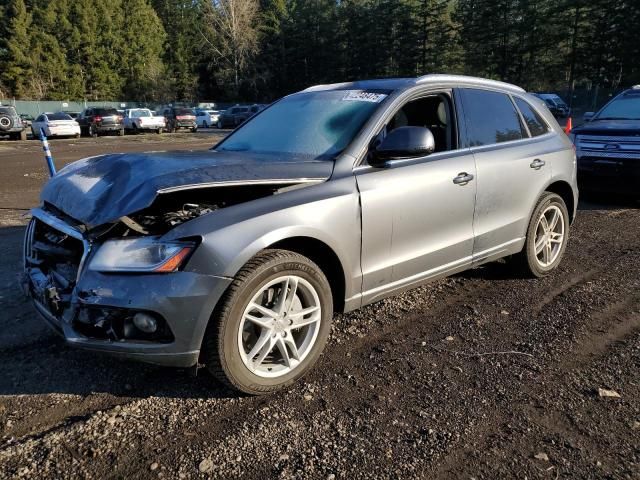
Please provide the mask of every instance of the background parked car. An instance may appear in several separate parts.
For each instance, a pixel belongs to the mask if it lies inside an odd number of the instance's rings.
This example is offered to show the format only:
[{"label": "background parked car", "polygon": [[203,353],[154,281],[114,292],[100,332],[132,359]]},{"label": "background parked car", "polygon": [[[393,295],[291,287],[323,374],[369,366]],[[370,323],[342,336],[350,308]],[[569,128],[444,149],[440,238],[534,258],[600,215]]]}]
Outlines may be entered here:
[{"label": "background parked car", "polygon": [[570,109],[568,105],[557,94],[549,93],[537,93],[533,95],[535,95],[543,100],[553,115],[558,118],[565,118],[569,117],[570,113]]},{"label": "background parked car", "polygon": [[248,106],[235,106],[228,109],[220,115],[217,124],[218,128],[226,128],[230,127],[234,128],[241,124],[248,118],[252,115]]},{"label": "background parked car", "polygon": [[65,113],[72,117],[74,120],[78,118],[81,114],[81,112],[70,111],[66,111],[63,113]]},{"label": "background parked car", "polygon": [[217,110],[199,110],[196,114],[196,122],[198,127],[207,128],[217,126],[220,116],[222,112]]},{"label": "background parked car", "polygon": [[573,129],[570,135],[576,147],[578,182],[582,191],[625,195],[640,198],[640,126],[640,85],[623,92],[615,97],[596,113],[590,112],[585,113],[586,123]]},{"label": "background parked car", "polygon": [[169,107],[164,110],[163,114],[166,122],[167,131],[171,132],[175,132],[180,129],[190,129],[193,133],[197,131],[196,117],[195,113],[192,109],[184,107]]},{"label": "background parked car", "polygon": [[124,136],[124,128],[123,119],[116,109],[112,108],[107,108],[91,107],[84,110],[77,120],[81,129],[81,134],[87,135],[95,137],[104,133],[115,133],[120,136]]},{"label": "background parked car", "polygon": [[29,130],[34,119],[31,115],[27,114],[19,114],[20,118],[22,121],[23,125],[26,130]]},{"label": "background parked car", "polygon": [[143,131],[154,131],[159,134],[162,132],[166,125],[165,117],[161,116],[156,116],[152,114],[151,110],[144,108],[138,108],[134,109],[125,109],[123,119],[125,130],[135,133]]},{"label": "background parked car", "polygon": [[27,132],[24,127],[22,120],[13,106],[0,106],[0,136],[4,135],[8,135],[11,140],[27,140]]},{"label": "background parked car", "polygon": [[41,114],[32,122],[31,129],[32,133],[35,138],[39,138],[41,129],[43,130],[46,137],[60,136],[72,136],[79,138],[81,134],[80,125],[70,116],[64,112],[58,112],[56,113],[45,113]]}]

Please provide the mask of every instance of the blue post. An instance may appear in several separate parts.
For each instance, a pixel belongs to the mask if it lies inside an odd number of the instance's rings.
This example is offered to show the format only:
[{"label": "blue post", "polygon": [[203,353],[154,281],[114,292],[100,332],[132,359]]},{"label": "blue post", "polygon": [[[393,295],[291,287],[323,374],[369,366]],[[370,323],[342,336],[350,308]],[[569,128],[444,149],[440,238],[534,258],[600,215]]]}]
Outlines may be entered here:
[{"label": "blue post", "polygon": [[55,165],[52,158],[47,139],[44,132],[44,128],[40,128],[40,137],[45,155],[45,157],[49,171],[50,177],[53,177],[56,173]]}]

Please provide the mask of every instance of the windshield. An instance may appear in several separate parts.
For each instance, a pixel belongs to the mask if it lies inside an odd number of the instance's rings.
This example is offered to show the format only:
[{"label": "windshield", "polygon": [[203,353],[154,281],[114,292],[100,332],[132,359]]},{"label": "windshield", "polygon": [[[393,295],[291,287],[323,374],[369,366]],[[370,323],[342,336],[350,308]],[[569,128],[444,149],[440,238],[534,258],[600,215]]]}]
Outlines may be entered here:
[{"label": "windshield", "polygon": [[640,95],[633,95],[631,96],[623,96],[613,100],[613,101],[604,107],[598,114],[596,118],[601,119],[640,120]]},{"label": "windshield", "polygon": [[264,110],[220,144],[218,151],[249,151],[259,153],[283,153],[303,155],[315,158],[331,158],[346,148],[387,95],[379,91],[373,92],[358,90],[340,90],[302,93],[286,97],[269,108]]},{"label": "windshield", "polygon": [[0,113],[2,114],[6,114],[13,115],[14,113],[14,111],[12,107],[0,107]]},{"label": "windshield", "polygon": [[53,113],[47,114],[47,116],[48,120],[74,120],[69,115],[63,112],[59,112],[57,113]]},{"label": "windshield", "polygon": [[134,118],[149,117],[151,116],[151,112],[148,110],[132,110],[131,112],[131,116]]}]

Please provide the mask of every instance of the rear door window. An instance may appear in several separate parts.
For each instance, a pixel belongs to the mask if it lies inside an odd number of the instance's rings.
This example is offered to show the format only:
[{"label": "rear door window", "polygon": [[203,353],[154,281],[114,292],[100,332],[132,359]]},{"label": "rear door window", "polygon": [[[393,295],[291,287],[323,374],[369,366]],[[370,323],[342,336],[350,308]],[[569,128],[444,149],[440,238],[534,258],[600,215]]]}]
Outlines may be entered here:
[{"label": "rear door window", "polygon": [[469,146],[473,147],[501,143],[521,139],[526,137],[518,114],[513,103],[508,95],[503,93],[479,89],[462,89],[462,96],[469,140]]},{"label": "rear door window", "polygon": [[536,110],[527,102],[525,100],[518,97],[514,97],[515,102],[523,117],[532,137],[536,137],[545,134],[548,130],[546,124]]}]

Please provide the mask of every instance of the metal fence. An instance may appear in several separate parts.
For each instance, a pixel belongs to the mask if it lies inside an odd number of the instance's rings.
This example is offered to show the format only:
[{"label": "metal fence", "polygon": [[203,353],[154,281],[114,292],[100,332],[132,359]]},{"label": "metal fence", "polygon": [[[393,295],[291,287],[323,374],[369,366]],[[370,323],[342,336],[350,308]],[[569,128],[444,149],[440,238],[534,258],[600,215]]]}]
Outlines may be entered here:
[{"label": "metal fence", "polygon": [[[159,110],[164,104],[120,101],[26,101],[0,98],[0,105],[10,105],[15,107],[18,114],[24,114],[29,115],[34,118],[40,114],[46,112],[57,112],[61,111],[70,112],[80,112],[86,108],[91,107],[104,107],[120,109],[137,108],[148,108],[154,110]],[[174,102],[173,104],[192,108],[199,107],[222,109],[235,105],[230,103],[204,102],[196,104],[185,104],[181,102]]]}]

